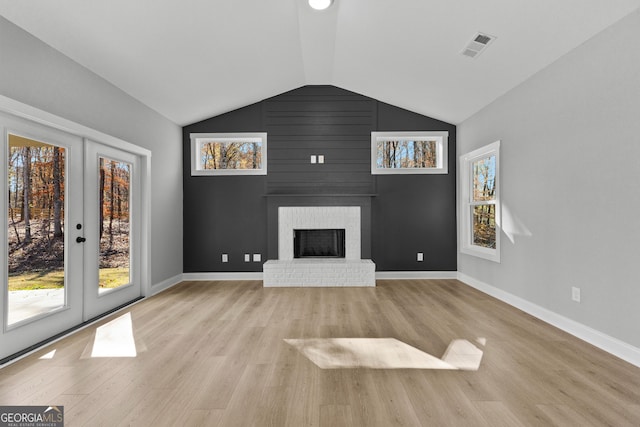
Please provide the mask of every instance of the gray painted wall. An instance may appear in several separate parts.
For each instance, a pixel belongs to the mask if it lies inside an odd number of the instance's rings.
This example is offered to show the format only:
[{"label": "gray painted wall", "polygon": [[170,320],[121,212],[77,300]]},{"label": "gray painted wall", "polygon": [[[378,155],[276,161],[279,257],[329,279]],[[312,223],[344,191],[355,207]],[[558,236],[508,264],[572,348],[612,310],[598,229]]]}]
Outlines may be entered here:
[{"label": "gray painted wall", "polygon": [[[638,274],[640,231],[640,197],[638,172],[640,163],[640,50],[637,46],[640,35],[640,12],[635,12],[559,60],[460,125],[458,142],[460,154],[501,139],[502,196],[505,225],[502,241],[502,262],[498,264],[458,253],[458,268],[460,272],[635,346],[640,347],[640,288]],[[576,303],[571,300],[571,286],[581,287],[582,303]]]},{"label": "gray painted wall", "polygon": [[181,133],[179,127],[100,77],[50,47],[0,16],[0,94],[37,108],[148,149],[152,151],[151,170],[152,175],[151,214],[151,280],[153,285],[182,273],[182,246],[176,243],[182,240],[182,204]]}]

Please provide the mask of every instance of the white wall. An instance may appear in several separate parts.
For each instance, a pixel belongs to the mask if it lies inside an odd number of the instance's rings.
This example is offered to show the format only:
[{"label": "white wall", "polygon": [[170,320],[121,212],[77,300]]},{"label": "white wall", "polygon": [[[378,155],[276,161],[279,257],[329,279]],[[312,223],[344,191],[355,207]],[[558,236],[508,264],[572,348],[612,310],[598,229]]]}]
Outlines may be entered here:
[{"label": "white wall", "polygon": [[148,149],[152,151],[151,166],[152,175],[151,214],[151,284],[159,283],[182,273],[182,173],[181,168],[182,136],[180,127],[131,97],[113,85],[27,33],[0,16],[0,94],[37,108]]},{"label": "white wall", "polygon": [[[459,272],[638,348],[640,342],[640,178],[640,12],[636,11],[560,59],[458,126],[459,155],[496,140],[501,139],[502,196],[505,232],[502,236],[502,262],[498,264],[458,253]],[[571,301],[571,286],[581,287],[583,301],[579,304]]]}]

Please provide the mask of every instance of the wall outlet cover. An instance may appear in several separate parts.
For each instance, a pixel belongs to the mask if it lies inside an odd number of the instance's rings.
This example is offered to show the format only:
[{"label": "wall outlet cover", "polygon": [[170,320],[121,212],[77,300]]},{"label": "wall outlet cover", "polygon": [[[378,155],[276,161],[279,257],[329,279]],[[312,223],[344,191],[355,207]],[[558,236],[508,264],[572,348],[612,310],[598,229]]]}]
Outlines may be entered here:
[{"label": "wall outlet cover", "polygon": [[251,258],[250,259],[250,254],[244,254],[244,261],[246,262],[250,262]]},{"label": "wall outlet cover", "polygon": [[223,263],[227,263],[228,261],[228,254],[222,254],[222,261]]},{"label": "wall outlet cover", "polygon": [[423,253],[419,252],[417,254],[417,261],[420,262],[424,261],[424,257]]},{"label": "wall outlet cover", "polygon": [[576,287],[572,287],[571,289],[572,291],[572,300],[576,302],[580,302],[581,300],[581,293],[580,288]]},{"label": "wall outlet cover", "polygon": [[253,261],[256,262],[260,262],[261,260],[261,254],[253,254]]}]

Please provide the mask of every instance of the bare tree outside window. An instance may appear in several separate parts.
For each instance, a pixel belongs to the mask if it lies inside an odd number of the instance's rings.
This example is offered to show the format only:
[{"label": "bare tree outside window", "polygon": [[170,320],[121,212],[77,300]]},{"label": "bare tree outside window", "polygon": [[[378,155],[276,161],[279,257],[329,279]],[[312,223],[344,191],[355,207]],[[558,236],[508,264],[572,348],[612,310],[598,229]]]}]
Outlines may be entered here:
[{"label": "bare tree outside window", "polygon": [[448,131],[417,131],[415,132],[371,132],[371,174],[448,174]]},{"label": "bare tree outside window", "polygon": [[496,210],[495,201],[495,180],[496,156],[485,157],[472,163],[472,189],[473,193],[472,198],[475,203],[472,208],[473,212],[472,228],[473,244],[484,247],[496,249],[496,225],[495,214]]},{"label": "bare tree outside window", "polygon": [[99,190],[100,210],[99,208],[100,222],[99,269],[99,292],[130,284],[130,234],[131,164],[107,158],[100,157],[99,163],[100,167]]},{"label": "bare tree outside window", "polygon": [[267,175],[267,133],[195,133],[190,135],[191,143],[191,176],[230,175]]},{"label": "bare tree outside window", "polygon": [[201,162],[202,168],[206,170],[213,169],[260,169],[262,166],[262,151],[259,143],[255,142],[222,142],[211,141],[202,144],[200,148]]},{"label": "bare tree outside window", "polygon": [[8,225],[8,278],[9,292],[64,288],[64,244],[65,174],[66,152],[64,148],[9,134],[8,177]]},{"label": "bare tree outside window", "polygon": [[434,140],[386,140],[378,142],[377,156],[378,154],[377,164],[379,168],[432,168],[437,167],[437,142]]}]

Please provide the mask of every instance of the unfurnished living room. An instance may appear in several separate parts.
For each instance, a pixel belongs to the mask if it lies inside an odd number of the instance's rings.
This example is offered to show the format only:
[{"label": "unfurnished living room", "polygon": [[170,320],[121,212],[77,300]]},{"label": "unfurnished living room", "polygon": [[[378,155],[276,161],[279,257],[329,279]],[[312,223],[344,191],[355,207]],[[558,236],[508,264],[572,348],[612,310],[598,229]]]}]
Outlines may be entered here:
[{"label": "unfurnished living room", "polygon": [[0,323],[0,426],[552,426],[640,426],[640,282],[638,278],[640,119],[640,0],[492,0],[314,0],[160,1],[0,0],[0,118],[2,209]]}]

